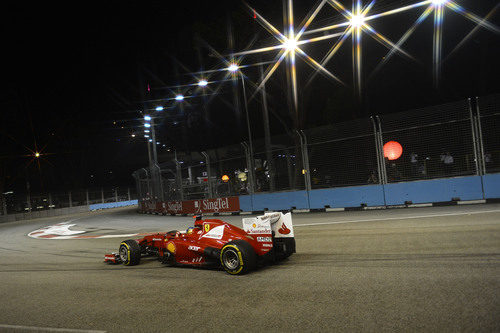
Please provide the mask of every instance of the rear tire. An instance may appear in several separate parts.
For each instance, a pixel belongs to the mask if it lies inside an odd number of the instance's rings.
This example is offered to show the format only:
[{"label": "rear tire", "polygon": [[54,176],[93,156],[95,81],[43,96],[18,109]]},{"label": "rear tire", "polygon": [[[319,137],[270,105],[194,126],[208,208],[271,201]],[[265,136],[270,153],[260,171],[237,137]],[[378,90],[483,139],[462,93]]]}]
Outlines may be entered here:
[{"label": "rear tire", "polygon": [[120,244],[119,251],[120,258],[123,264],[129,266],[136,265],[140,263],[141,255],[141,251],[140,247],[137,242],[138,241],[132,240],[125,240]]},{"label": "rear tire", "polygon": [[252,270],[256,268],[257,262],[257,257],[252,247],[248,242],[241,240],[236,240],[226,244],[222,249],[220,255],[220,261],[222,266],[226,272],[232,275],[241,275],[247,273]]}]

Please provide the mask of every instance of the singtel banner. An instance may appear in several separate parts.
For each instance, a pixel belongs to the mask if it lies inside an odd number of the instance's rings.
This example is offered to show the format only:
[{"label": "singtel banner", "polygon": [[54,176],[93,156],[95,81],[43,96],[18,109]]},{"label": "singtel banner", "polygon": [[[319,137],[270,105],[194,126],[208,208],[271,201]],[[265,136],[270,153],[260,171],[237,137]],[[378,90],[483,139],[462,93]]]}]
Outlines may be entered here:
[{"label": "singtel banner", "polygon": [[231,212],[240,212],[239,197],[226,197],[224,198],[205,199],[182,201],[177,201],[157,202],[157,211],[161,213],[170,214],[187,214],[208,213]]}]

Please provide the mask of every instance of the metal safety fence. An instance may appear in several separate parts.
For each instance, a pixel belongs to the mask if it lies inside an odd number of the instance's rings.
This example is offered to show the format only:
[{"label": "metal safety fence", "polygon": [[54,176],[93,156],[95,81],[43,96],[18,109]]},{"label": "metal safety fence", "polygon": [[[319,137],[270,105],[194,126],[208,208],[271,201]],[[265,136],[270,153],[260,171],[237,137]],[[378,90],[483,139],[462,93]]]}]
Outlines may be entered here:
[{"label": "metal safety fence", "polygon": [[81,206],[88,206],[95,204],[125,201],[129,201],[138,198],[137,193],[134,188],[122,187],[111,187],[109,188],[103,188],[85,189],[65,191],[41,193],[20,192],[8,191],[0,195],[0,215],[41,211],[62,208],[69,208]]},{"label": "metal safety fence", "polygon": [[493,95],[403,112],[378,116],[300,131],[291,132],[286,135],[271,137],[267,144],[265,140],[257,140],[198,153],[179,154],[156,166],[137,170],[133,175],[136,180],[137,191],[139,200],[183,200],[222,197],[267,192],[305,190],[374,184],[380,184],[500,172],[500,95]]}]

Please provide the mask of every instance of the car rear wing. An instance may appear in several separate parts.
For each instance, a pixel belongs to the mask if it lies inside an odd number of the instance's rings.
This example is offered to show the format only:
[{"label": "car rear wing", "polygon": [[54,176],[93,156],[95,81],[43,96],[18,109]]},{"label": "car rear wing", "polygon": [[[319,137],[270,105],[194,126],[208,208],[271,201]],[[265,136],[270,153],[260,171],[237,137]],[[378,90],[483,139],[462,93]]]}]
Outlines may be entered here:
[{"label": "car rear wing", "polygon": [[263,215],[255,217],[242,219],[243,225],[243,229],[250,235],[256,234],[261,235],[274,235],[275,238],[293,238],[294,236],[292,218],[291,213],[284,214],[280,212],[268,212]]}]

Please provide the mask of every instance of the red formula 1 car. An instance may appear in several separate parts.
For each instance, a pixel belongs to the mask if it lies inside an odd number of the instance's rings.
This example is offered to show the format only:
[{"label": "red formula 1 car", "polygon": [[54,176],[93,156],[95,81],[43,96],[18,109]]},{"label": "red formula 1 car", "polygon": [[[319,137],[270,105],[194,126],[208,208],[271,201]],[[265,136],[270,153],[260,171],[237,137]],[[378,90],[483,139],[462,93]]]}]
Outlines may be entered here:
[{"label": "red formula 1 car", "polygon": [[197,216],[193,227],[188,228],[185,232],[173,231],[149,235],[139,240],[125,240],[120,245],[118,253],[114,253],[105,255],[105,262],[112,263],[122,263],[126,265],[138,265],[142,256],[156,256],[163,263],[168,265],[217,266],[221,265],[229,273],[234,275],[247,273],[252,270],[260,263],[271,262],[283,259],[295,252],[295,242],[292,221],[290,213],[285,214],[279,213],[268,213],[264,215],[252,218],[243,218],[243,229],[237,227],[218,219],[202,219],[201,216]]}]

